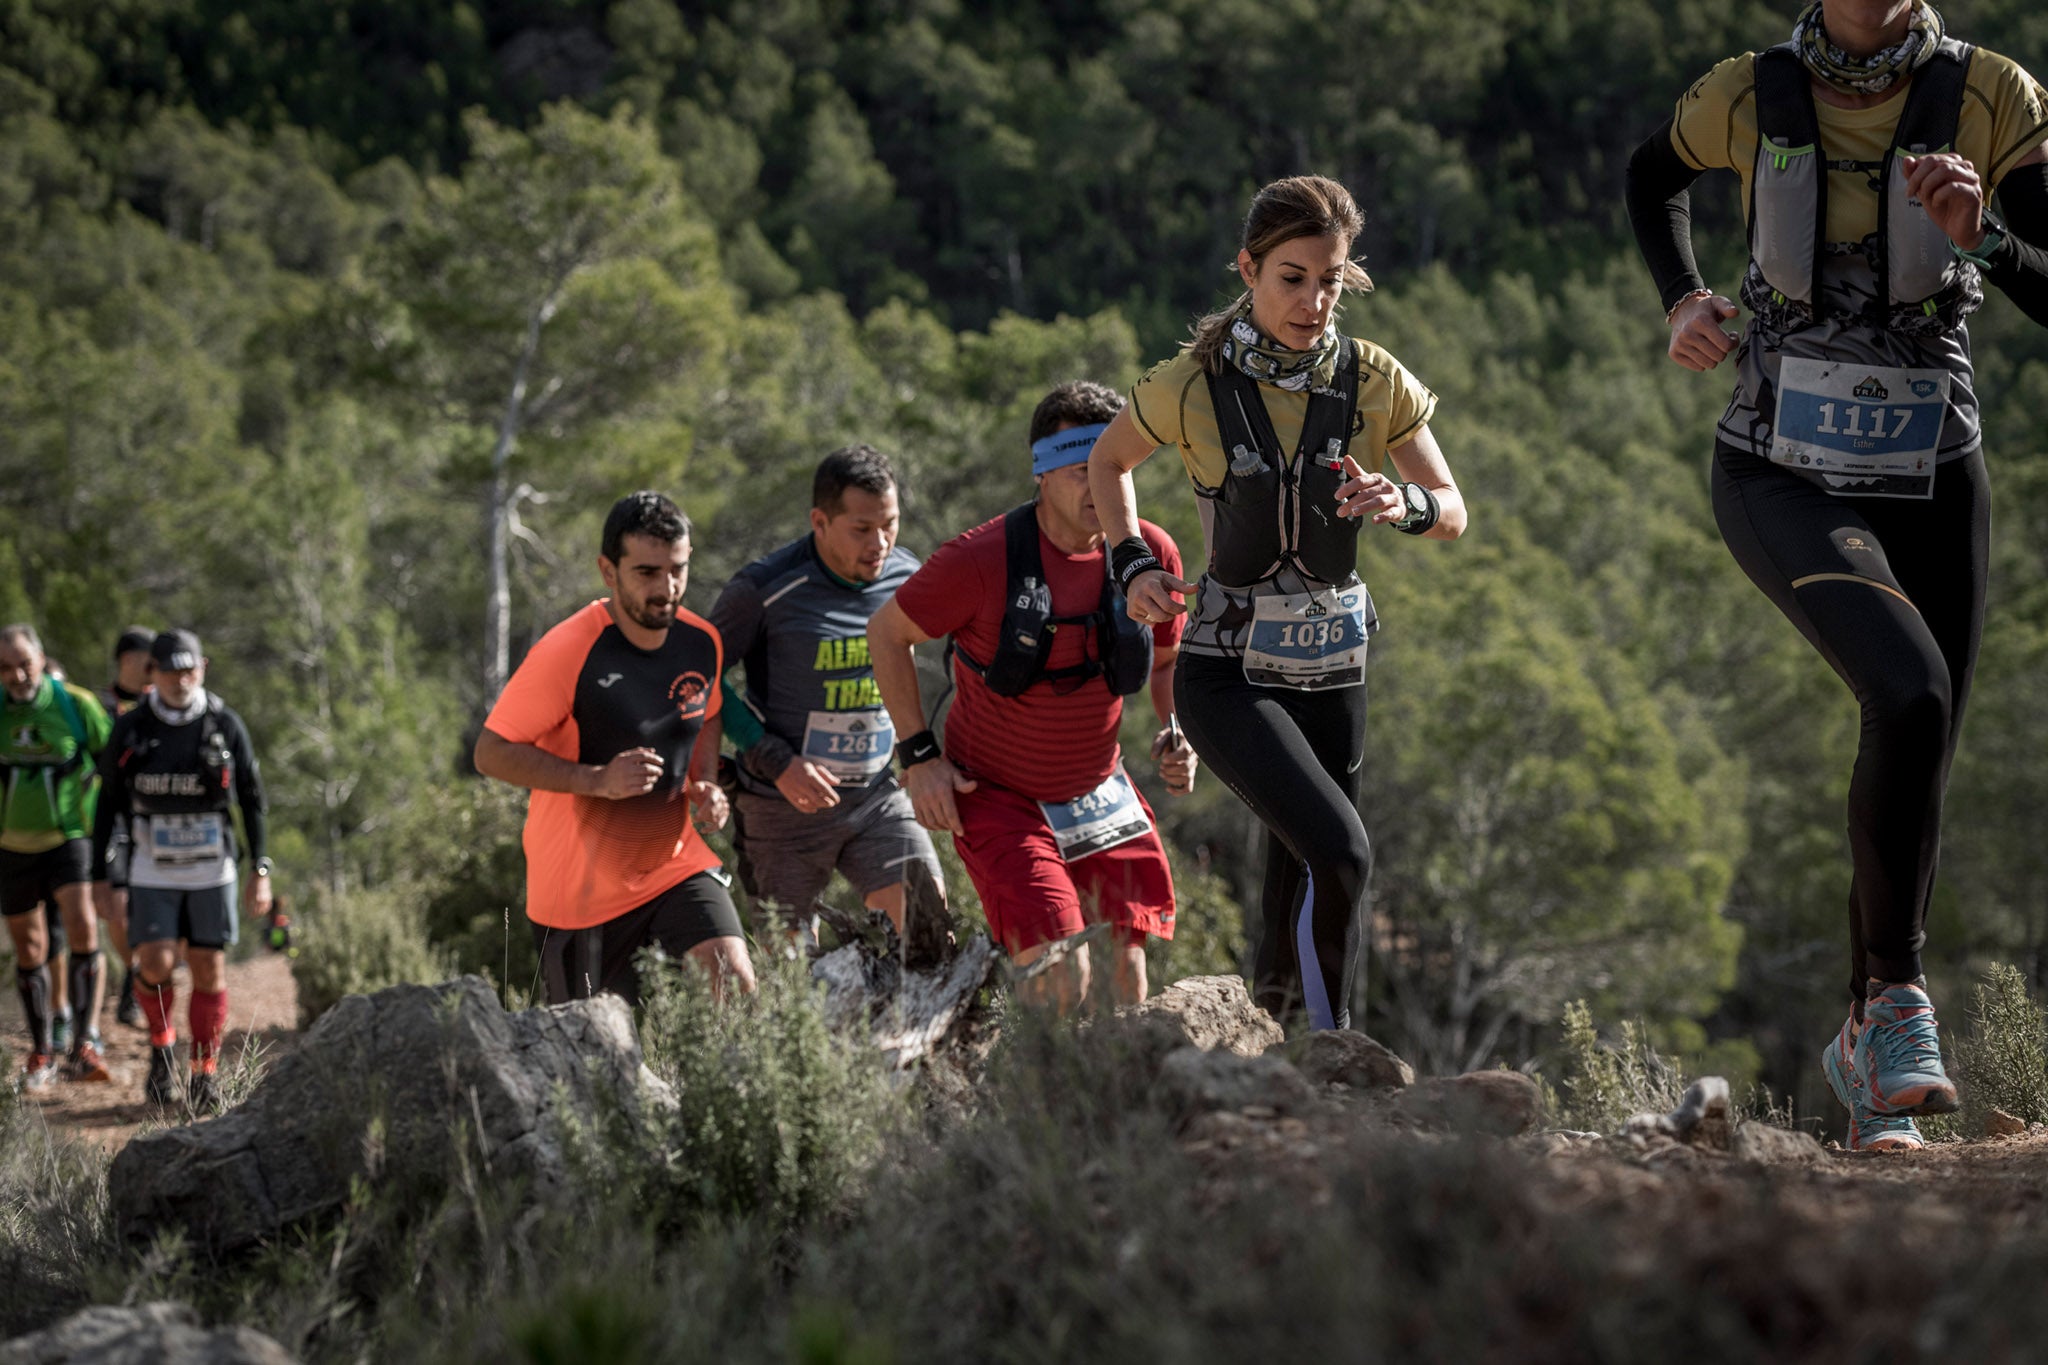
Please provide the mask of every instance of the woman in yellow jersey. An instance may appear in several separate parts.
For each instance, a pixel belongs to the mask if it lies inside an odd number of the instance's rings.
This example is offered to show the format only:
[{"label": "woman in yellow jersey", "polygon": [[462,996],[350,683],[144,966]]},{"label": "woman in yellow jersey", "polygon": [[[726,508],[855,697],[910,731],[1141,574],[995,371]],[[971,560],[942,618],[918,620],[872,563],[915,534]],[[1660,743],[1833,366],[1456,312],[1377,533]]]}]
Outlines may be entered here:
[{"label": "woman in yellow jersey", "polygon": [[[1259,190],[1246,217],[1236,267],[1246,289],[1230,307],[1201,319],[1181,353],[1151,369],[1093,447],[1089,469],[1093,499],[1133,618],[1156,622],[1189,611],[1175,686],[1178,715],[1198,753],[1258,815],[1269,833],[1253,987],[1256,1000],[1280,1015],[1304,1009],[1313,1028],[1347,1027],[1360,953],[1360,911],[1371,868],[1370,845],[1356,805],[1364,740],[1366,639],[1379,623],[1355,568],[1357,535],[1367,521],[1445,540],[1463,533],[1466,508],[1427,424],[1436,397],[1378,345],[1340,334],[1335,315],[1344,288],[1369,289],[1372,283],[1350,254],[1364,218],[1343,186],[1321,177],[1293,177]],[[1139,536],[1131,470],[1164,445],[1176,447],[1199,500],[1207,568],[1197,585],[1166,572]],[[1379,472],[1390,457],[1401,482]]]},{"label": "woman in yellow jersey", "polygon": [[[1682,95],[1671,120],[1640,146],[1629,165],[1628,205],[1639,243],[1664,298],[1674,362],[1704,371],[1735,355],[1736,389],[1717,431],[1711,489],[1717,522],[1738,564],[1849,685],[1862,709],[1861,741],[1849,792],[1851,1015],[1821,1058],[1831,1089],[1850,1112],[1849,1147],[1898,1150],[1922,1145],[1912,1115],[1954,1110],[1956,1091],[1943,1070],[1920,958],[1937,859],[1942,800],[1982,632],[1990,508],[1966,321],[1994,283],[2036,320],[2048,320],[2048,199],[2048,94],[2012,60],[1955,40],[1934,8],[1914,0],[1820,0],[1802,12],[1787,43],[1720,63]],[[1751,257],[1738,296],[1753,315],[1739,340],[1722,328],[1739,310],[1699,276],[1690,245],[1689,187],[1702,171],[1731,169],[1743,187]],[[1984,212],[1994,187],[2009,221]]]}]

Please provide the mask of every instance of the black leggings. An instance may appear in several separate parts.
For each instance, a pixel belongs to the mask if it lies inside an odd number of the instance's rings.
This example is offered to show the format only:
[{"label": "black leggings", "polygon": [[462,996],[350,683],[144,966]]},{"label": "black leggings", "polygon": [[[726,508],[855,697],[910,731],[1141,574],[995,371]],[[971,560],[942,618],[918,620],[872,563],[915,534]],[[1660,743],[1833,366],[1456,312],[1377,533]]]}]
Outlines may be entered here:
[{"label": "black leggings", "polygon": [[1982,452],[1939,467],[1932,500],[1839,497],[1761,457],[1718,446],[1711,478],[1716,521],[1738,564],[1849,685],[1861,708],[1861,737],[1849,792],[1848,823],[1853,866],[1850,894],[1851,996],[1860,1006],[1867,980],[1910,981],[1920,976],[1925,919],[1938,862],[1941,807],[1982,635],[1991,503]]},{"label": "black leggings", "polygon": [[1306,1006],[1312,1028],[1349,1028],[1350,1004],[1362,954],[1361,913],[1372,864],[1371,846],[1357,807],[1366,713],[1366,688],[1359,686],[1316,692],[1258,686],[1246,680],[1240,659],[1181,654],[1176,671],[1175,696],[1180,721],[1202,761],[1241,797],[1267,828],[1266,861],[1261,901],[1262,921],[1254,955],[1253,999],[1278,1016]]}]

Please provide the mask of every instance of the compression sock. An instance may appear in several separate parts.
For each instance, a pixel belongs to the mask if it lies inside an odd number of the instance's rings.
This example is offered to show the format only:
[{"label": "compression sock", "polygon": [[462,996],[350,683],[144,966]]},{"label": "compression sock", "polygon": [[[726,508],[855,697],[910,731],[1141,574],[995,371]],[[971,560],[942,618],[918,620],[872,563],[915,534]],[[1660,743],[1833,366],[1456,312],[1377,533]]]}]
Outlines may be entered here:
[{"label": "compression sock", "polygon": [[97,950],[90,952],[72,952],[69,973],[70,997],[73,1002],[74,1033],[72,1045],[74,1049],[84,1042],[91,1041],[97,1044],[99,1038],[97,1006],[102,968],[102,955]]},{"label": "compression sock", "polygon": [[207,992],[194,989],[192,993],[188,1009],[188,1019],[192,1040],[192,1067],[195,1072],[207,1073],[215,1070],[217,1056],[228,1013],[227,991]]},{"label": "compression sock", "polygon": [[48,1056],[52,1048],[51,1036],[52,1019],[50,999],[50,975],[46,963],[31,969],[17,968],[17,985],[31,1037],[31,1051]]},{"label": "compression sock", "polygon": [[150,1032],[151,1047],[169,1047],[176,1042],[176,1034],[171,1019],[176,997],[175,980],[169,979],[156,985],[139,979],[137,983],[137,996]]}]

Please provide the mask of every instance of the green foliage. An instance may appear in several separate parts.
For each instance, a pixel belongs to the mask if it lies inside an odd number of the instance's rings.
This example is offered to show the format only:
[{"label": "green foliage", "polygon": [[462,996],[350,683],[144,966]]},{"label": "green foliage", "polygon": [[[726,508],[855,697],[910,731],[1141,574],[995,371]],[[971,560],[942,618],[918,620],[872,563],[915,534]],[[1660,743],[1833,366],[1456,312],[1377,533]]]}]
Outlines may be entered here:
[{"label": "green foliage", "polygon": [[1609,1134],[1617,1131],[1626,1120],[1642,1112],[1665,1114],[1676,1108],[1684,1093],[1685,1081],[1675,1065],[1657,1052],[1639,1021],[1624,1021],[1618,1045],[1603,1044],[1584,1000],[1574,1000],[1564,1007],[1559,1086],[1561,1105],[1555,1119],[1565,1128]]},{"label": "green foliage", "polygon": [[1173,939],[1148,941],[1148,975],[1151,989],[1157,991],[1184,977],[1202,975],[1239,975],[1246,970],[1247,945],[1244,913],[1224,879],[1181,856],[1169,845],[1175,894],[1175,933]]},{"label": "green foliage", "polygon": [[1996,963],[1986,968],[1972,995],[1967,1028],[1953,1043],[1955,1074],[1963,1106],[1958,1119],[1964,1132],[1975,1135],[1993,1107],[2029,1123],[2048,1123],[2048,1015],[2029,988],[2024,976],[2010,964]]},{"label": "green foliage", "polygon": [[0,1271],[10,1288],[0,1305],[0,1335],[11,1337],[86,1305],[83,1281],[88,1270],[111,1252],[105,1174],[110,1155],[95,1145],[54,1133],[33,1101],[22,1098],[11,1083],[0,1087]]},{"label": "green foliage", "polygon": [[368,993],[401,983],[435,984],[455,974],[446,954],[429,942],[420,909],[422,897],[418,887],[402,883],[390,887],[353,892],[339,897],[324,897],[295,923],[297,952],[291,961],[302,1028],[347,995]]},{"label": "green foliage", "polygon": [[656,1126],[660,1161],[627,1163],[644,1185],[637,1203],[665,1227],[683,1227],[704,1216],[758,1216],[776,1228],[790,1228],[850,1206],[888,1138],[904,1131],[909,1115],[904,1093],[895,1087],[874,1050],[829,1030],[805,963],[778,957],[762,970],[758,992],[722,1003],[714,999],[707,976],[688,967],[648,973],[642,1036],[649,1068],[674,1089],[679,1108]]}]

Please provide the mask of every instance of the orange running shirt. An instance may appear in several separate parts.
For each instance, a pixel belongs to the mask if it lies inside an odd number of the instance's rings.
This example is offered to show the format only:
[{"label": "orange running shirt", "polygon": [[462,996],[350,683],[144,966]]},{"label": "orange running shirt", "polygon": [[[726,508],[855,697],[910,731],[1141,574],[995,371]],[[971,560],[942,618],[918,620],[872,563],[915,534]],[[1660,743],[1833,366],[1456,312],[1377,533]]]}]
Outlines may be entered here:
[{"label": "orange running shirt", "polygon": [[606,601],[599,599],[549,630],[522,660],[485,722],[487,728],[510,743],[529,744],[568,761],[600,766],[630,748],[650,747],[664,759],[663,779],[649,794],[621,801],[544,791],[532,791],[524,831],[528,919],[543,926],[573,930],[596,926],[638,907],[697,873],[718,866],[718,859],[694,830],[684,789],[693,748],[706,721],[719,712],[722,645],[714,626],[680,608],[662,646],[646,652],[628,642],[612,620]]}]

